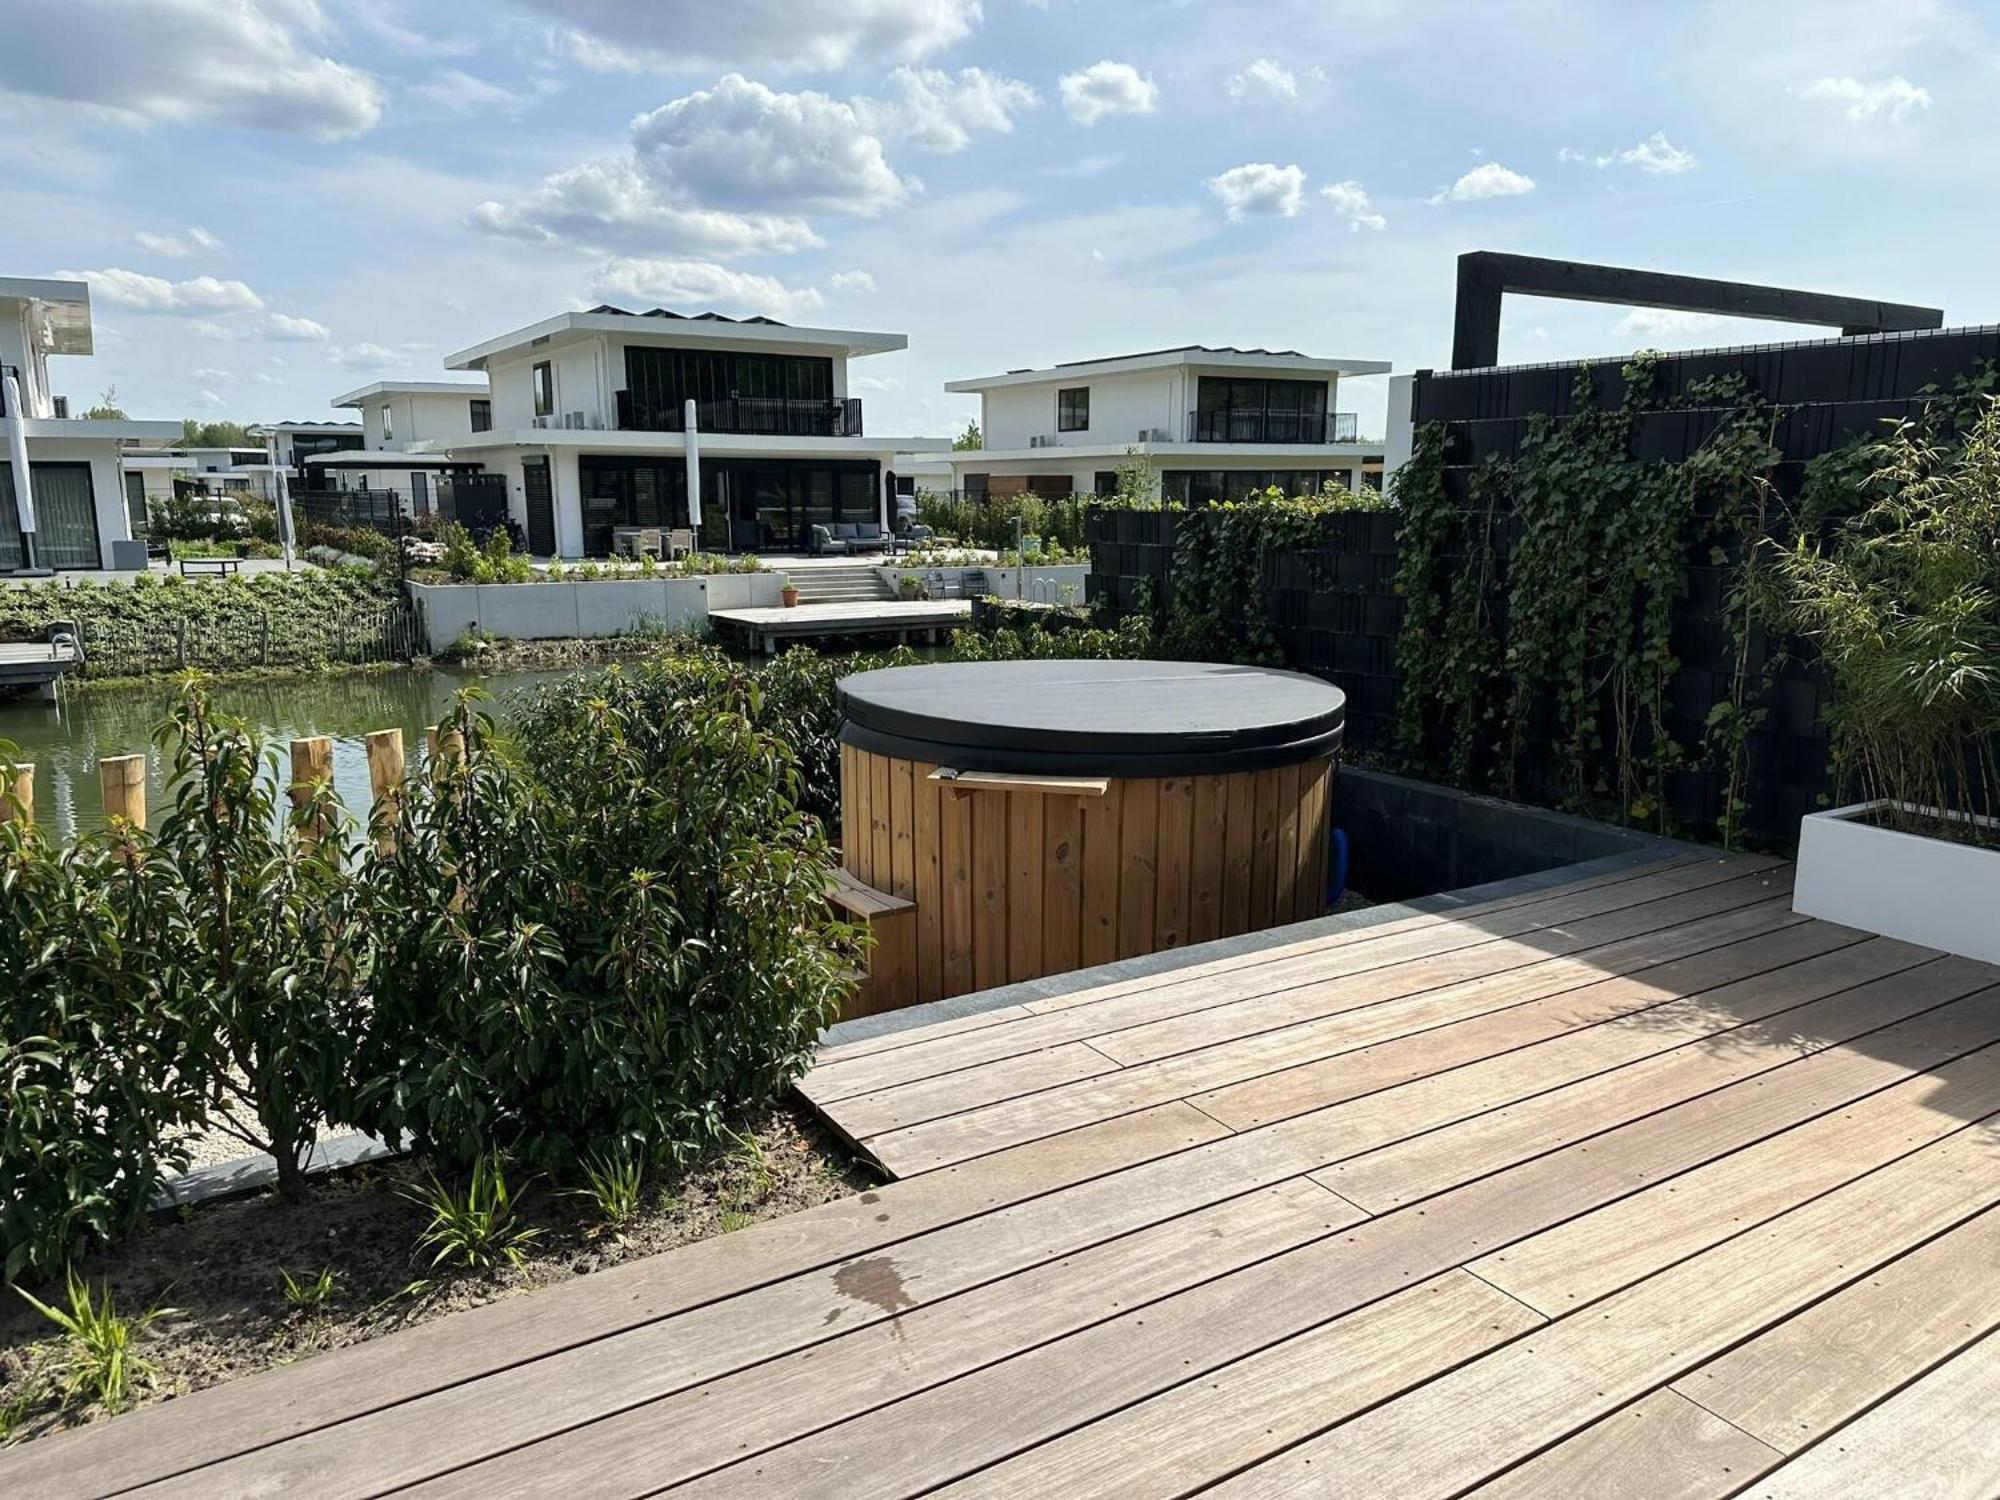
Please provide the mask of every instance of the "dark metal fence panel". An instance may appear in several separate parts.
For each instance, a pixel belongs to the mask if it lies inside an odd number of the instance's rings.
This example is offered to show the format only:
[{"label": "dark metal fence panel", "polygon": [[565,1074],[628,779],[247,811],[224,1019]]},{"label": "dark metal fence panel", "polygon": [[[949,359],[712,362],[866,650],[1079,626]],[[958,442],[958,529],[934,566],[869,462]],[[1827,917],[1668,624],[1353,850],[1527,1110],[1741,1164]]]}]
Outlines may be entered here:
[{"label": "dark metal fence panel", "polygon": [[405,526],[402,496],[397,490],[294,490],[289,494],[295,521],[342,528],[365,527],[393,536],[400,535]]},{"label": "dark metal fence panel", "polygon": [[439,479],[436,486],[436,514],[464,526],[467,530],[483,533],[506,523],[509,513],[505,475],[480,473],[451,475]]}]

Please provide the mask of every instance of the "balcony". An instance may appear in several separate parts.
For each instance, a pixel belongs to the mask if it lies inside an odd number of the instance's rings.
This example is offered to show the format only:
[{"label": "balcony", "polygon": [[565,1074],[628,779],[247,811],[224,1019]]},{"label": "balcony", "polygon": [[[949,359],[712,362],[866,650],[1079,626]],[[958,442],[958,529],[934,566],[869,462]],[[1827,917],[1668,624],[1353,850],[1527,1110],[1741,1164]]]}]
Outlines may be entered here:
[{"label": "balcony", "polygon": [[[699,432],[720,434],[819,437],[858,437],[863,435],[862,401],[858,398],[826,400],[740,397],[696,404]],[[684,430],[683,405],[676,403],[667,408],[635,400],[630,390],[617,392],[617,427],[629,431],[679,432]]]},{"label": "balcony", "polygon": [[1326,413],[1244,408],[1188,412],[1186,441],[1200,443],[1265,444],[1305,444],[1346,443],[1358,441],[1358,414],[1350,412]]}]

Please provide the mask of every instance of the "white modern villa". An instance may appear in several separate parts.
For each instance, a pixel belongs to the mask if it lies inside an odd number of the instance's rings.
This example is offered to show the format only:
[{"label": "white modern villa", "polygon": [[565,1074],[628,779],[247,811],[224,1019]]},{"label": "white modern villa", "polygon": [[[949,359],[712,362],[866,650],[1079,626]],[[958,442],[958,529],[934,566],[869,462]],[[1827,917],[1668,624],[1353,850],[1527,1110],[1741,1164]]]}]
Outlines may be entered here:
[{"label": "white modern villa", "polygon": [[[945,440],[867,434],[861,400],[849,394],[848,361],[908,347],[904,335],[789,326],[766,318],[735,320],[711,313],[687,316],[661,309],[638,314],[607,305],[558,315],[450,355],[447,368],[484,373],[490,392],[490,428],[447,443],[448,457],[503,476],[509,509],[536,555],[601,556],[612,552],[614,527],[690,527],[688,450],[692,441],[699,457],[698,544],[706,550],[805,551],[814,525],[872,522],[887,529],[894,521],[894,464],[897,453],[945,450]],[[694,403],[696,432],[687,433],[687,403]]]},{"label": "white modern villa", "polygon": [[1291,494],[1314,493],[1329,481],[1355,490],[1379,479],[1384,444],[1360,441],[1353,414],[1337,409],[1340,377],[1384,375],[1391,367],[1384,361],[1313,357],[1294,352],[1187,346],[1121,357],[1093,359],[946,383],[946,391],[979,395],[984,448],[949,453],[955,488],[971,498],[1031,492],[1043,496],[1113,493],[1121,466],[1141,464],[1164,499],[1196,502],[1240,496],[1275,485]]},{"label": "white modern villa", "polygon": [[[124,471],[121,459],[129,447],[178,439],[182,425],[176,421],[94,420],[69,416],[70,402],[53,391],[49,362],[52,356],[88,356],[94,350],[88,285],[79,281],[0,277],[0,424],[4,424],[5,448],[0,450],[0,571],[22,570],[30,561],[22,521],[34,517],[32,563],[40,569],[104,569],[118,564],[117,543],[132,541],[127,488],[143,517],[143,475]],[[27,486],[19,485],[15,467],[25,457]]]},{"label": "white modern villa", "polygon": [[334,397],[331,406],[361,412],[361,443],[307,456],[301,461],[302,485],[309,490],[368,490],[396,492],[416,515],[433,510],[437,483],[476,465],[469,459],[451,457],[450,450],[492,429],[491,403],[486,381],[378,381]]}]

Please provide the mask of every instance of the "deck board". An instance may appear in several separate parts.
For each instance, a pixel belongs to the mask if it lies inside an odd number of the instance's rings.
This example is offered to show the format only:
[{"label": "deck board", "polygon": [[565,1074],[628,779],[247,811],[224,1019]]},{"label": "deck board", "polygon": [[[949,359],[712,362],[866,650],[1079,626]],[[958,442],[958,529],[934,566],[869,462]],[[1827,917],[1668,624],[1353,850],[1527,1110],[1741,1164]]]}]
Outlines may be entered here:
[{"label": "deck board", "polygon": [[824,1116],[901,1179],[834,1204],[0,1453],[0,1493],[420,1495],[1143,1495],[1174,1493],[1703,1496],[1993,1492],[1988,1418],[2000,1380],[2000,970],[1791,915],[1787,868],[1770,860],[1696,857],[1195,963],[828,1050],[804,1087]]}]

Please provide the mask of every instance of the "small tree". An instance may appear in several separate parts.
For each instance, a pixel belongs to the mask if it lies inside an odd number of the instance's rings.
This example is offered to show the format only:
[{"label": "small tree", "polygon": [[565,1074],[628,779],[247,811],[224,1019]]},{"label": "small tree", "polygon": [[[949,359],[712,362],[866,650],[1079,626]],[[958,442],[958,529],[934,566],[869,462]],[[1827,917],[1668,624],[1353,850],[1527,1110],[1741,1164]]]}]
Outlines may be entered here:
[{"label": "small tree", "polygon": [[[1989,396],[1957,441],[1907,421],[1870,452],[1872,471],[1862,491],[1876,497],[1822,543],[1804,538],[1781,560],[1794,626],[1817,644],[1834,691],[1827,713],[1838,769],[1868,798],[1920,804],[1961,815],[2000,809],[2000,404]],[[1968,821],[1953,830],[1976,842],[1996,839]]]},{"label": "small tree", "polygon": [[122,421],[128,419],[127,414],[118,404],[115,386],[110,386],[102,393],[97,404],[90,408],[85,414],[86,419],[104,421]]},{"label": "small tree", "polygon": [[305,1167],[330,1103],[340,1099],[354,1043],[362,1027],[372,945],[354,887],[345,877],[346,833],[338,805],[324,784],[306,789],[288,817],[276,807],[277,765],[265,763],[262,742],[246,725],[214,715],[200,686],[186,682],[159,739],[172,764],[171,808],[147,857],[171,870],[174,901],[161,907],[162,945],[173,957],[166,983],[176,1011],[187,1017],[216,1128],[273,1157],[282,1196],[302,1196]]},{"label": "small tree", "polygon": [[983,436],[979,423],[975,420],[968,420],[965,430],[952,440],[953,451],[973,451],[983,448]]}]

